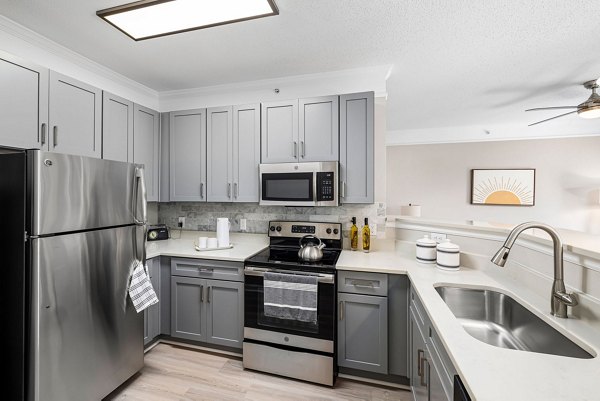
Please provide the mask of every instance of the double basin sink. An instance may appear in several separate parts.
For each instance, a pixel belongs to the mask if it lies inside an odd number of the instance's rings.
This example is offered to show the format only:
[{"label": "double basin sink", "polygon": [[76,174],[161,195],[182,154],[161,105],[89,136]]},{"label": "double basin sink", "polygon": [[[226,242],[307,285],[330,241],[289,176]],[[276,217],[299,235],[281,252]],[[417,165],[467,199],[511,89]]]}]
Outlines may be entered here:
[{"label": "double basin sink", "polygon": [[487,289],[478,289],[448,286],[437,286],[436,290],[466,331],[471,336],[483,342],[497,347],[563,356],[577,358],[589,359],[595,357],[560,333],[522,305],[506,294]]}]

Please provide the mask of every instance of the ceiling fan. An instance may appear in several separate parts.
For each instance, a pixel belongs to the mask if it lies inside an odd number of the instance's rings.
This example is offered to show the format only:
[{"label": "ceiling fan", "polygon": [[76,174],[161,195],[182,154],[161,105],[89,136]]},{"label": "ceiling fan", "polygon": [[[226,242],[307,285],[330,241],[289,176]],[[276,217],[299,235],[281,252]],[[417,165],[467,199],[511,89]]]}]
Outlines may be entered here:
[{"label": "ceiling fan", "polygon": [[592,80],[584,83],[583,86],[587,89],[593,91],[589,98],[582,103],[576,106],[565,106],[547,107],[527,109],[526,112],[532,111],[547,110],[570,109],[577,109],[563,114],[530,124],[528,126],[533,126],[545,122],[576,113],[583,118],[591,119],[600,117],[600,95],[596,92],[599,87],[597,80]]}]

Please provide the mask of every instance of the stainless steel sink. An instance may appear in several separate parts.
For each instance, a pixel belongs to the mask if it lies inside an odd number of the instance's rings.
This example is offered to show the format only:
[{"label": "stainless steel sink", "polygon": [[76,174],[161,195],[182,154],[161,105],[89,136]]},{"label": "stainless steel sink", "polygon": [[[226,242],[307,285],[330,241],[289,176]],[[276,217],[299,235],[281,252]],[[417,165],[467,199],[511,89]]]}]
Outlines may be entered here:
[{"label": "stainless steel sink", "polygon": [[494,346],[505,348],[570,357],[589,359],[594,357],[509,296],[495,291],[490,290],[445,286],[438,286],[436,290],[467,332],[473,337],[481,341]]}]

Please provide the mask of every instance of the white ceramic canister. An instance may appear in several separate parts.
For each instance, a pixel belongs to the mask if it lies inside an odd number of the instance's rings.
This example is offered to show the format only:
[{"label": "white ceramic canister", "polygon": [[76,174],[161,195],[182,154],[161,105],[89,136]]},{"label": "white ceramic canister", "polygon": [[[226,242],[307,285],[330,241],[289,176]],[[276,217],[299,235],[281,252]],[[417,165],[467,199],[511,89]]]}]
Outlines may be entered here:
[{"label": "white ceramic canister", "polygon": [[451,271],[455,271],[459,270],[460,266],[460,247],[456,244],[452,243],[448,238],[441,243],[437,245],[437,267],[443,270]]},{"label": "white ceramic canister", "polygon": [[434,239],[430,239],[428,235],[425,235],[424,237],[416,241],[416,258],[418,262],[423,263],[431,264],[436,263],[436,249],[437,243]]}]

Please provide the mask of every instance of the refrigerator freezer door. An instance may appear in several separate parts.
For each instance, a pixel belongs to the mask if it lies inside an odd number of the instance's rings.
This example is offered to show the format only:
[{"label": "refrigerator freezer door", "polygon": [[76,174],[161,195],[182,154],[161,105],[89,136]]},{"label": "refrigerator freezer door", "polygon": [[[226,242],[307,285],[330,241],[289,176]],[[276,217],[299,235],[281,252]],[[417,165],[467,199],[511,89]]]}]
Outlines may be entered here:
[{"label": "refrigerator freezer door", "polygon": [[128,226],[116,228],[32,239],[32,326],[31,347],[33,383],[30,383],[30,399],[35,401],[100,400],[143,367],[143,313],[137,314],[127,294],[128,283],[134,260],[136,237],[142,236],[143,226]]},{"label": "refrigerator freezer door", "polygon": [[[28,152],[29,167],[31,172],[32,194],[32,228],[30,234],[35,236],[123,225],[134,223],[134,210],[139,217],[139,204],[146,201],[145,196],[134,196],[134,191],[141,192],[141,181],[136,175],[136,168],[142,167],[131,164],[86,157],[60,154],[36,150]],[[138,205],[133,204],[138,199]]]}]

